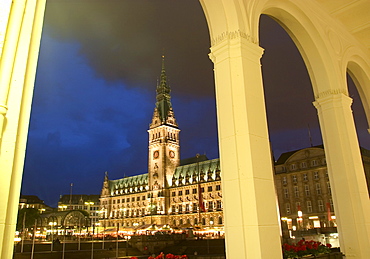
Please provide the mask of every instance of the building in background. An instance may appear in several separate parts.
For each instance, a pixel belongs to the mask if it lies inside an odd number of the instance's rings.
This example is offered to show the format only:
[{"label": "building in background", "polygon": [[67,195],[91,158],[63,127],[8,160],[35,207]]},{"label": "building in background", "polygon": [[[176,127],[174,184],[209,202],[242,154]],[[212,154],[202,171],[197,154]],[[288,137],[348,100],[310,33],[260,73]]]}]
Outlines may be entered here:
[{"label": "building in background", "polygon": [[53,211],[54,209],[44,203],[45,202],[38,197],[39,196],[33,195],[21,195],[20,198],[19,202],[19,206],[18,208],[19,210],[25,208],[33,208],[38,209],[40,213],[49,212]]},{"label": "building in background", "polygon": [[58,211],[62,211],[77,210],[85,211],[88,215],[91,221],[90,225],[94,227],[99,225],[96,224],[99,222],[99,208],[100,204],[99,195],[90,195],[78,194],[75,194],[71,195],[61,195],[59,200],[58,203]]},{"label": "building in background", "polygon": [[176,121],[171,101],[170,88],[167,81],[163,57],[160,80],[156,87],[157,100],[152,119],[148,132],[149,137],[148,168],[148,173],[114,180],[109,180],[107,172],[105,176],[100,201],[101,226],[108,227],[126,227],[152,225],[169,225],[176,227],[194,226],[212,228],[223,226],[222,211],[221,176],[219,159],[210,160],[204,155],[197,155],[196,157],[180,161],[180,147],[179,136],[180,130]]},{"label": "building in background", "polygon": [[[112,180],[105,174],[100,200],[100,226],[106,228],[135,227],[151,225],[168,225],[172,227],[186,228],[190,227],[216,230],[217,234],[223,232],[223,212],[220,161],[216,159],[210,160],[204,155],[194,157],[180,161],[179,127],[175,118],[171,103],[170,88],[167,82],[163,59],[162,64],[161,79],[157,86],[157,100],[149,130],[148,163],[148,173]],[[327,242],[337,245],[337,225],[324,150],[323,146],[316,146],[295,151],[283,153],[275,163],[275,184],[282,226],[283,239],[304,238]],[[362,156],[366,174],[368,180],[370,175],[370,151],[361,148]]]},{"label": "building in background", "polygon": [[[275,184],[280,211],[283,239],[296,238],[300,239],[304,238],[308,240],[313,239],[329,239],[330,244],[335,244],[338,239],[336,217],[333,205],[333,200],[327,167],[324,148],[323,146],[316,146],[299,150],[283,153],[275,163]],[[367,180],[370,174],[370,151],[361,147],[362,158]],[[367,183],[369,190],[369,179]]]}]

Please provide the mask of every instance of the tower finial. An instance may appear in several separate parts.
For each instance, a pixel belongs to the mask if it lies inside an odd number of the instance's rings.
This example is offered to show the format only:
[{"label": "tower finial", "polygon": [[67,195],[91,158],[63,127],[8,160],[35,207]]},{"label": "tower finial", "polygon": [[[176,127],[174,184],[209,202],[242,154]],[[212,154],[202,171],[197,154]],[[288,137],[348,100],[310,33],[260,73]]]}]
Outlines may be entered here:
[{"label": "tower finial", "polygon": [[165,72],[165,57],[164,50],[163,48],[162,59],[162,72]]}]

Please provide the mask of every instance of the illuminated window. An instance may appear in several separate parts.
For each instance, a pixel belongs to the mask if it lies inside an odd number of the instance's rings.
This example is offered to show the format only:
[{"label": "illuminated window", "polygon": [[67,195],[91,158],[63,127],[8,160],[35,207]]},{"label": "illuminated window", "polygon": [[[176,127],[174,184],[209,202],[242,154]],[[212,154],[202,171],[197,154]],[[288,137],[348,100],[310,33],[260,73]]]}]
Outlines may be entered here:
[{"label": "illuminated window", "polygon": [[286,213],[289,214],[291,213],[291,210],[290,203],[286,203],[286,207],[285,205],[286,209]]},{"label": "illuminated window", "polygon": [[305,194],[306,196],[310,196],[310,194],[309,185],[306,185],[304,186],[305,190]]},{"label": "illuminated window", "polygon": [[292,178],[293,183],[297,183],[297,176],[295,175],[293,175]]},{"label": "illuminated window", "polygon": [[284,175],[284,177],[282,177],[282,184],[285,185],[287,184],[287,179]]},{"label": "illuminated window", "polygon": [[320,172],[316,171],[314,173],[314,179],[317,180],[319,179],[319,173]]},{"label": "illuminated window", "polygon": [[222,207],[222,202],[219,200],[217,200],[216,205],[217,210],[220,210]]},{"label": "illuminated window", "polygon": [[303,181],[308,181],[308,177],[307,173],[304,173],[303,176]]},{"label": "illuminated window", "polygon": [[294,195],[297,199],[299,196],[299,191],[298,186],[294,186]]},{"label": "illuminated window", "polygon": [[208,209],[209,211],[213,211],[213,201],[209,201],[208,204]]},{"label": "illuminated window", "polygon": [[285,198],[289,198],[289,193],[287,188],[282,189],[284,190],[284,196]]},{"label": "illuminated window", "polygon": [[320,222],[320,220],[315,220],[313,221],[314,227],[315,228],[320,228],[321,227]]},{"label": "illuminated window", "polygon": [[310,213],[312,212],[312,205],[311,201],[307,201],[306,203],[307,205],[307,212]]}]

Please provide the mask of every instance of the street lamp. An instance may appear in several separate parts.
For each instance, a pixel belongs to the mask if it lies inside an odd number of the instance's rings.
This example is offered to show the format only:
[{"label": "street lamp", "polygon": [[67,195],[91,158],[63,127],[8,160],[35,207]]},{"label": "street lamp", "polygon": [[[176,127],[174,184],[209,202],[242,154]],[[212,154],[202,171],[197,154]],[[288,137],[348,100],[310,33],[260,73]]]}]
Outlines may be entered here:
[{"label": "street lamp", "polygon": [[99,238],[99,229],[100,223],[95,223],[95,225],[97,228],[97,235]]},{"label": "street lamp", "polygon": [[53,231],[53,226],[56,226],[57,222],[49,222],[49,223],[51,230],[51,253],[53,250],[53,240],[54,242],[53,238],[54,240],[53,236],[53,233],[54,229]]}]

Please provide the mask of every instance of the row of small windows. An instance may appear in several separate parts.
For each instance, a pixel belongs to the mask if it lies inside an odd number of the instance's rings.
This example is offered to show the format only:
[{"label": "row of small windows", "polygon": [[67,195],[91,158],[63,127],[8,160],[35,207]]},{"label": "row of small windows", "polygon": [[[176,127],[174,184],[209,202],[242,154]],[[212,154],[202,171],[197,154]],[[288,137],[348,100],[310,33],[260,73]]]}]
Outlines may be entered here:
[{"label": "row of small windows", "polygon": [[[302,162],[299,164],[290,164],[289,167],[290,170],[297,170],[299,166],[300,169],[308,168],[308,165],[312,166],[310,167],[314,167],[322,165],[326,165],[326,160],[325,158],[321,160],[311,160],[310,162],[306,161]],[[286,167],[284,166],[281,167],[282,171],[286,171]]]},{"label": "row of small windows", "polygon": [[[185,224],[183,223],[191,225],[192,224],[197,225],[199,220],[196,218],[192,219],[188,218],[189,219],[174,219],[172,220],[172,224],[175,226],[180,226]],[[223,224],[223,220],[222,216],[218,216],[220,217],[217,217],[217,222],[215,222],[213,217],[208,218],[202,217],[201,221],[203,226],[204,225],[210,224],[208,225],[216,224],[221,225]],[[106,227],[110,227],[127,226],[127,227],[134,226],[135,224],[135,222],[121,222],[123,223],[115,222],[107,222],[106,225]],[[138,223],[142,225],[143,225],[146,223],[143,221],[141,222]]]},{"label": "row of small windows", "polygon": [[[317,208],[319,212],[321,212],[325,211],[325,206],[327,211],[333,211],[333,204],[332,199],[329,199],[329,202],[325,204],[324,204],[323,200],[317,200]],[[301,203],[299,202],[296,203],[296,208],[295,212],[299,211],[297,210],[302,210],[303,213],[312,213],[313,211],[313,206],[311,201],[306,201],[306,207],[304,208],[301,207]],[[286,203],[285,206],[285,210],[287,214],[289,214],[293,213],[291,208],[291,204],[290,203]]]},{"label": "row of small windows", "polygon": [[[198,192],[198,188],[193,188],[192,190],[192,194],[197,194]],[[215,188],[216,191],[220,191],[221,189],[221,185],[216,185]],[[208,192],[212,192],[213,190],[213,186],[208,186],[207,189]],[[179,190],[177,193],[178,193],[178,196],[182,196],[183,194],[183,190]],[[190,193],[190,189],[186,189],[185,191],[185,195],[189,195]],[[203,187],[202,188],[201,186],[200,191],[202,194],[205,190],[205,188]],[[176,192],[177,191],[173,191],[172,194],[172,196],[176,196]]]},{"label": "row of small windows", "polygon": [[[167,133],[167,138],[171,139],[176,140],[177,136],[177,134],[176,133],[168,132]],[[152,136],[152,140],[157,139],[161,137],[161,133],[159,132],[155,132],[157,133],[153,133]]]},{"label": "row of small windows", "polygon": [[[322,193],[321,183],[317,183],[313,186],[315,186],[315,191],[317,195],[321,195]],[[300,197],[300,192],[298,186],[293,186],[293,191],[295,199]],[[304,193],[306,197],[311,195],[310,185],[304,185]],[[284,198],[289,198],[289,192],[288,188],[284,188],[283,190]],[[331,189],[330,182],[327,182],[327,190],[329,195],[331,195]]]},{"label": "row of small windows", "polygon": [[[198,203],[188,203],[184,205],[180,204],[181,205],[173,205],[171,206],[171,210],[172,214],[175,213],[184,213],[197,212],[199,211],[199,207]],[[217,202],[211,201],[209,201],[205,203],[205,209],[208,211],[218,210],[222,210],[222,201],[220,200],[215,201]]]},{"label": "row of small windows", "polygon": [[[314,171],[316,172],[313,172],[313,179],[315,180],[319,180],[320,178],[320,173],[318,171]],[[304,173],[300,175],[302,176],[302,179],[305,182],[309,181],[308,173]],[[296,175],[292,175],[291,178],[292,182],[294,183],[298,183],[298,176]],[[283,176],[282,179],[282,184],[285,185],[288,183],[288,179],[287,176]],[[326,169],[325,172],[325,177],[328,177],[328,173]]]},{"label": "row of small windows", "polygon": [[[72,209],[77,210],[87,210],[89,209],[88,206],[80,205],[72,205]],[[99,207],[93,206],[92,207],[91,205],[90,210],[95,211],[99,210]],[[69,207],[70,206],[66,207],[69,208]]]},{"label": "row of small windows", "polygon": [[[125,199],[126,198],[118,199],[113,200],[113,204],[116,204],[128,202],[134,202],[136,199],[136,201],[145,200],[146,198],[146,197],[144,194],[143,196],[131,197],[131,198],[129,197]],[[103,204],[104,206],[104,203]]]},{"label": "row of small windows", "polygon": [[[147,187],[141,186],[135,186],[137,187],[133,187],[124,189],[119,189],[121,190],[116,189],[116,190],[111,192],[112,197],[115,193],[117,195],[126,193],[129,194],[127,193],[141,192],[145,191],[149,188],[146,186]],[[116,188],[118,188],[117,186]]]},{"label": "row of small windows", "polygon": [[[201,222],[202,220],[202,225],[208,225],[217,224],[222,225],[223,223],[223,219],[220,215],[217,219],[217,222],[215,222],[213,217],[211,217],[208,219],[202,217]],[[185,220],[183,219],[176,220],[175,218],[172,222],[172,224],[175,226],[180,226],[185,224],[183,223],[190,225],[192,224],[192,220],[188,218],[188,219]],[[198,224],[198,218],[194,218],[193,221],[195,226],[196,225]]]}]

